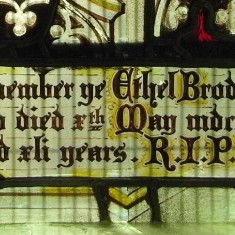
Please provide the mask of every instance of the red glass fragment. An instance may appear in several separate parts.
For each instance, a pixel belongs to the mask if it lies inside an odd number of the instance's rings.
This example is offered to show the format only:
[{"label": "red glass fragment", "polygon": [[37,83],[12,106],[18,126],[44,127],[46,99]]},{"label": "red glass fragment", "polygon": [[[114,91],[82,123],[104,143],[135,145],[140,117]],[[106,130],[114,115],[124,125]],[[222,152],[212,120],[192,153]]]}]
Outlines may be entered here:
[{"label": "red glass fragment", "polygon": [[205,14],[201,13],[200,14],[198,17],[198,24],[196,32],[197,37],[198,41],[202,42],[205,41],[214,41],[213,37],[209,34],[206,31],[204,25],[204,15]]}]

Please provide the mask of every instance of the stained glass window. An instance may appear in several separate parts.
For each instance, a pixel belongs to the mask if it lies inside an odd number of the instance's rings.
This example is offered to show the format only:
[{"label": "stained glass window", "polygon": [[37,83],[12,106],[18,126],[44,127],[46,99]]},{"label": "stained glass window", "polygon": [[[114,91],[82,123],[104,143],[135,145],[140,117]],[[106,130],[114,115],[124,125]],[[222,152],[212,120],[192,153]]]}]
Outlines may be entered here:
[{"label": "stained glass window", "polygon": [[[235,50],[235,0],[0,0],[0,177],[1,196],[7,201],[0,205],[1,217],[0,222],[76,222],[120,221],[135,222],[164,221],[222,221],[221,216],[213,212],[234,203],[233,195],[235,158],[235,148],[233,102],[235,98],[234,66]],[[227,210],[222,213],[223,218],[232,221],[234,216],[232,211]],[[199,209],[199,204],[211,208],[206,215]],[[219,191],[207,189],[210,187],[219,187]],[[227,199],[222,202],[216,200],[222,197]],[[230,188],[223,192],[222,187]],[[191,209],[185,210],[189,203]]]}]

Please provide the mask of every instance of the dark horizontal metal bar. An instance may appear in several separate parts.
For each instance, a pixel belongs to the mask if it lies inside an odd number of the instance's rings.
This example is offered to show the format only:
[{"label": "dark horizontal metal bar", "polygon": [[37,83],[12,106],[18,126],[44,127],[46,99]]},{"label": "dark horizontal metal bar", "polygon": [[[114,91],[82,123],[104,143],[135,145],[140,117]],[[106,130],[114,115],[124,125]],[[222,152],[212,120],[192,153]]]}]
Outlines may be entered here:
[{"label": "dark horizontal metal bar", "polygon": [[153,186],[158,188],[163,187],[224,187],[235,188],[235,178],[184,178],[180,177],[168,178],[152,178],[145,177],[123,178],[99,178],[77,177],[34,177],[30,178],[26,177],[17,177],[15,178],[6,178],[0,180],[0,188],[19,187],[78,187],[82,186],[93,187],[98,186],[96,185],[107,187],[120,187],[137,186],[135,187]]},{"label": "dark horizontal metal bar", "polygon": [[180,67],[184,68],[197,67],[226,68],[231,67],[235,67],[235,61],[232,57],[231,59],[215,58],[212,60],[207,58],[203,59],[181,60],[177,61],[173,59],[145,58],[147,57],[136,57],[138,58],[123,59],[125,58],[112,59],[114,58],[102,59],[76,58],[59,58],[47,60],[39,59],[28,59],[0,60],[0,66],[21,67],[81,67],[79,66],[88,67],[101,67],[105,68],[108,67],[131,66],[139,66],[144,67],[142,66],[163,67]]}]

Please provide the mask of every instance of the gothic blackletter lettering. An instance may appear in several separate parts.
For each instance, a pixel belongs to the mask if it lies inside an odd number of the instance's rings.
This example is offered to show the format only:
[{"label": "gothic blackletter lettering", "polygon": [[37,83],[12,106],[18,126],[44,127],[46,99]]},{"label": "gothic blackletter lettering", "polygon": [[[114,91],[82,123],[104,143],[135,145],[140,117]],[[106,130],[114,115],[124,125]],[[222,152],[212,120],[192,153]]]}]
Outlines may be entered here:
[{"label": "gothic blackletter lettering", "polygon": [[[170,165],[170,158],[168,152],[167,154],[168,143],[169,145],[167,138],[163,137],[154,137],[146,135],[144,135],[150,142],[150,160],[144,164],[146,165],[153,164],[157,164],[162,165],[169,171],[173,171],[177,168],[176,167],[175,165]],[[157,158],[157,153],[159,153],[161,158],[162,158],[162,162],[160,162]]]}]

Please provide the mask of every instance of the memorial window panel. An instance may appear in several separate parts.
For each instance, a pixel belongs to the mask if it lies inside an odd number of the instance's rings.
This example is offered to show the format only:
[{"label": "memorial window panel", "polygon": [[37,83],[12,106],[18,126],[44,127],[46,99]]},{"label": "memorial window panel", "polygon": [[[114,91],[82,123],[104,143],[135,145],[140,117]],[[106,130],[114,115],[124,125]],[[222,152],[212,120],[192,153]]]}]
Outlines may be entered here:
[{"label": "memorial window panel", "polygon": [[[214,211],[233,204],[233,196],[235,159],[235,120],[233,102],[235,98],[235,48],[235,0],[0,0],[0,187],[5,188],[2,197],[8,199],[8,205],[0,206],[2,213],[8,211],[13,222],[35,222],[38,208],[42,205],[40,212],[40,222],[75,222],[120,221],[135,222],[158,221],[174,221],[176,211],[177,221],[204,221],[204,212],[198,209],[198,201],[204,206],[215,193],[216,198],[228,198],[222,204],[216,200],[211,202],[206,221],[222,219],[213,215]],[[234,217],[230,211],[221,214],[228,219]],[[216,187],[225,187],[231,189],[217,193]],[[189,198],[194,198],[190,202],[190,209],[185,212]],[[20,207],[24,208],[25,214],[20,218]],[[35,200],[35,207],[29,209],[33,201],[33,193]],[[5,216],[0,222],[9,221],[9,217]],[[55,195],[57,200],[49,205]],[[215,187],[212,191],[204,187]],[[57,213],[57,218],[51,215]],[[35,190],[28,187],[37,187]]]}]

